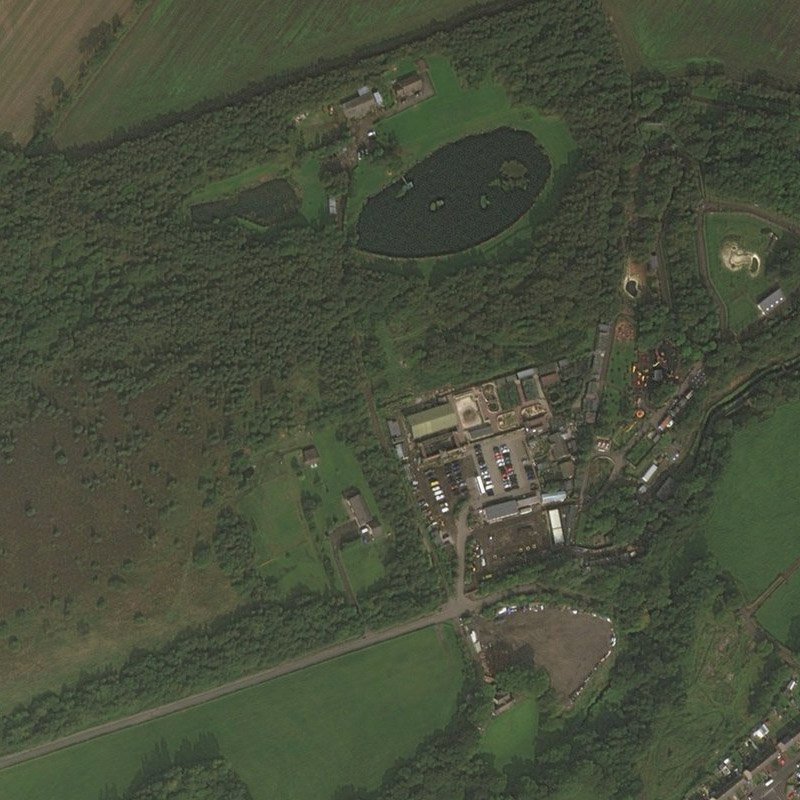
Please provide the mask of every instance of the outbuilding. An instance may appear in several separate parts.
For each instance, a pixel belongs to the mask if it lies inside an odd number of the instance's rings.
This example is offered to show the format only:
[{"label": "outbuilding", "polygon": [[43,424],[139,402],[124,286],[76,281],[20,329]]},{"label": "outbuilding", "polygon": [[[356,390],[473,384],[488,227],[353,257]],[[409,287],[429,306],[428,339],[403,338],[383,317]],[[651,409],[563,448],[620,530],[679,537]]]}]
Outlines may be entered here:
[{"label": "outbuilding", "polygon": [[757,306],[761,315],[765,316],[778,308],[785,303],[786,299],[782,289],[778,288],[773,291],[758,301]]},{"label": "outbuilding", "polygon": [[303,448],[302,453],[303,462],[304,466],[314,469],[318,467],[320,458],[317,448],[313,444]]}]

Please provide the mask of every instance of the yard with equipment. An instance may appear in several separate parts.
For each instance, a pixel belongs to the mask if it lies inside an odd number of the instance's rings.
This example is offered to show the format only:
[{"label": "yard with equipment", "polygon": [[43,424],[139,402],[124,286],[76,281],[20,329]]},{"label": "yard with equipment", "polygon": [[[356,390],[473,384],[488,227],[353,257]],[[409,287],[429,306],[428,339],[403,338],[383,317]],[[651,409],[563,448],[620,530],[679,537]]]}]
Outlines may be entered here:
[{"label": "yard with equipment", "polygon": [[767,419],[751,423],[735,432],[730,457],[716,485],[711,512],[707,520],[706,537],[710,548],[723,568],[733,575],[748,600],[752,600],[800,556],[800,540],[796,534],[798,517],[800,513],[800,451],[792,446],[800,420],[800,402],[779,406]]},{"label": "yard with equipment", "polygon": [[[262,81],[272,76],[305,68],[323,60],[347,56],[378,43],[422,28],[480,3],[473,0],[441,0],[434,5],[420,0],[349,0],[345,4],[314,0],[303,0],[289,4],[272,0],[244,0],[234,10],[214,2],[185,0],[160,0],[150,3],[139,20],[70,107],[57,128],[56,139],[63,146],[102,139],[118,128],[126,128],[156,116],[186,109],[205,99],[234,92],[253,82]],[[108,5],[108,0],[95,0],[90,6]],[[52,80],[53,72],[49,71],[47,81]]]},{"label": "yard with equipment", "polygon": [[733,330],[739,330],[759,317],[757,302],[775,285],[777,277],[770,267],[770,254],[784,232],[750,215],[729,213],[709,213],[705,217],[706,247],[710,278],[726,306],[729,324]]},{"label": "yard with equipment", "polygon": [[679,69],[691,61],[722,61],[732,73],[745,73],[764,70],[796,78],[800,76],[800,59],[797,46],[800,36],[800,11],[796,4],[773,0],[757,3],[746,0],[696,0],[690,3],[667,0],[603,0],[603,4],[618,35],[626,61],[631,68],[646,66],[664,70]]},{"label": "yard with equipment", "polygon": [[99,797],[106,787],[116,786],[121,794],[161,741],[174,753],[184,739],[208,733],[218,740],[221,752],[250,789],[253,800],[271,800],[277,797],[310,800],[331,796],[340,785],[349,784],[374,788],[383,774],[398,758],[410,756],[419,743],[437,728],[444,726],[453,714],[462,677],[462,657],[454,630],[448,626],[439,629],[429,628],[293,674],[194,708],[74,747],[0,772],[0,796],[19,800],[57,797],[61,800],[83,800]]}]

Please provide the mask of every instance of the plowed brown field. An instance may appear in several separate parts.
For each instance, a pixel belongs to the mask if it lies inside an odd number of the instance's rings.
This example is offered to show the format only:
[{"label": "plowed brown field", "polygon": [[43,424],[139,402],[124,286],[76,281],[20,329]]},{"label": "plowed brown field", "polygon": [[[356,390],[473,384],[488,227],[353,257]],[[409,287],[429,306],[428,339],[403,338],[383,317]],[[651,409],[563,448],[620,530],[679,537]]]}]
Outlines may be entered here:
[{"label": "plowed brown field", "polygon": [[81,58],[78,48],[80,39],[94,26],[105,20],[110,20],[115,13],[123,16],[132,5],[132,0],[5,0],[0,6],[0,129],[11,133],[17,141],[24,142],[31,136],[37,99],[41,97],[46,102],[50,102],[53,79],[58,76],[68,85],[76,79]]}]

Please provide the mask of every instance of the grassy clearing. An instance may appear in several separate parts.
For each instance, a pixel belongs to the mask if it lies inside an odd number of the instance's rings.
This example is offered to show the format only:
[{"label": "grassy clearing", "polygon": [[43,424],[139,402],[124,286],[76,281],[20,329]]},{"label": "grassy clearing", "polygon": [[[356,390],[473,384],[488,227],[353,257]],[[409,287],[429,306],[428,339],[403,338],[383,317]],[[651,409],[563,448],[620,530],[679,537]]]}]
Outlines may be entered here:
[{"label": "grassy clearing", "polygon": [[356,594],[368,588],[383,576],[384,572],[383,559],[386,550],[385,542],[375,541],[366,545],[358,541],[347,545],[341,550],[341,558],[352,587]]},{"label": "grassy clearing", "polygon": [[267,576],[274,577],[280,590],[287,592],[300,585],[319,590],[326,588],[327,579],[304,519],[300,503],[300,485],[291,473],[282,478],[276,478],[258,486],[247,495],[240,505],[241,512],[253,520],[256,532],[255,541],[257,559],[262,572]]},{"label": "grassy clearing", "polygon": [[349,0],[346,4],[315,0],[299,0],[290,4],[273,0],[243,0],[233,9],[221,3],[169,0],[151,4],[64,117],[55,133],[59,144],[68,145],[105,138],[119,127],[125,128],[160,114],[185,109],[204,99],[228,93],[270,76],[307,67],[320,59],[348,55],[364,47],[426,26],[434,19],[443,19],[479,2],[472,0],[439,0],[435,5],[421,0]]},{"label": "grassy clearing", "polygon": [[679,69],[689,61],[704,60],[721,60],[731,71],[740,73],[763,69],[796,78],[800,76],[800,53],[796,47],[800,35],[800,6],[778,0],[764,0],[756,4],[750,0],[696,0],[692,3],[657,0],[602,0],[618,34],[627,63],[632,69],[644,65],[664,70]]},{"label": "grassy clearing", "polygon": [[751,689],[758,680],[766,653],[755,649],[748,635],[742,629],[734,614],[726,612],[716,618],[710,608],[699,615],[693,647],[686,654],[683,665],[687,688],[685,696],[666,706],[654,721],[653,734],[642,754],[638,766],[643,782],[641,797],[681,798],[694,782],[707,772],[709,766],[725,757],[723,751],[750,722],[749,699]]},{"label": "grassy clearing", "polygon": [[598,428],[608,435],[614,435],[620,426],[633,420],[633,409],[630,392],[631,366],[636,354],[636,346],[634,341],[626,341],[614,340],[608,366],[607,376],[598,413]]},{"label": "grassy clearing", "polygon": [[449,626],[440,631],[430,628],[326,663],[204,705],[109,736],[0,772],[0,796],[17,800],[34,800],[57,797],[61,800],[85,800],[98,797],[106,784],[125,789],[146,756],[163,738],[173,753],[183,738],[210,732],[218,739],[222,752],[248,785],[254,800],[285,798],[316,800],[331,796],[338,786],[350,783],[374,788],[387,768],[397,759],[410,755],[424,737],[447,722],[453,712],[461,680],[461,657],[454,630]]},{"label": "grassy clearing", "polygon": [[[570,155],[577,147],[566,126],[560,119],[544,116],[530,108],[512,106],[503,88],[490,80],[476,88],[464,89],[447,59],[435,56],[428,59],[430,73],[436,92],[436,96],[377,123],[376,129],[382,133],[394,133],[401,149],[401,170],[407,169],[440,147],[468,135],[495,129],[504,125],[528,131],[534,135],[550,157],[554,174],[568,163]],[[367,159],[357,168],[348,204],[348,222],[355,221],[365,200],[397,177],[398,171],[391,172],[382,164]],[[542,195],[547,193],[547,185]]]},{"label": "grassy clearing", "polygon": [[[734,330],[739,330],[759,317],[756,302],[775,284],[775,277],[770,274],[768,254],[771,248],[769,235],[772,230],[778,236],[783,232],[779,229],[775,230],[765,222],[746,214],[714,213],[705,216],[706,246],[710,278],[727,307],[729,325]],[[762,273],[752,278],[745,270],[733,272],[723,266],[720,257],[720,249],[727,241],[735,241],[744,249],[758,254],[762,261]]]},{"label": "grassy clearing", "polygon": [[735,433],[731,456],[716,485],[712,510],[707,522],[706,531],[707,542],[722,566],[736,578],[748,599],[753,599],[782,571],[800,556],[800,541],[796,534],[796,521],[800,513],[800,451],[788,445],[795,440],[800,418],[800,403],[791,403],[778,407],[769,419],[751,424]]},{"label": "grassy clearing", "polygon": [[775,637],[789,646],[796,648],[797,643],[791,640],[789,633],[793,620],[800,615],[800,573],[796,573],[770,597],[758,611],[757,618],[760,624]]},{"label": "grassy clearing", "polygon": [[[259,465],[258,474],[263,476],[262,482],[248,493],[239,506],[240,511],[254,523],[256,553],[263,574],[276,578],[280,590],[288,592],[300,585],[322,590],[329,582],[320,560],[322,553],[330,553],[326,532],[348,519],[342,500],[342,492],[351,487],[359,488],[374,513],[378,514],[377,504],[354,453],[343,443],[338,441],[332,427],[308,436],[308,443],[313,442],[321,455],[318,469],[303,468],[301,448],[265,456]],[[355,561],[356,576],[362,570],[366,581],[382,564],[379,556]],[[312,499],[304,513],[302,499],[304,493]]]},{"label": "grassy clearing", "polygon": [[495,757],[495,765],[501,769],[515,758],[532,759],[534,752],[534,745],[538,724],[538,706],[535,698],[531,697],[519,702],[512,708],[489,722],[480,740],[480,751],[488,753]]}]

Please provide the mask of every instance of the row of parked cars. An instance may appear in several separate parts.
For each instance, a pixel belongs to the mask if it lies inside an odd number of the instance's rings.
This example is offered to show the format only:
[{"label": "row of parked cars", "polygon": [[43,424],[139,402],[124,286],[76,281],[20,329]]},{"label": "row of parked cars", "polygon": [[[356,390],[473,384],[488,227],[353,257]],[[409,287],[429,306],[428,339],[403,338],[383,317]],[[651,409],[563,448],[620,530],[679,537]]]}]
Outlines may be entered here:
[{"label": "row of parked cars", "polygon": [[480,444],[475,444],[474,449],[476,460],[478,465],[479,477],[479,484],[483,493],[489,496],[494,496],[494,489],[488,468],[483,455],[483,451]]},{"label": "row of parked cars", "polygon": [[505,491],[509,491],[519,488],[519,483],[513,465],[510,448],[505,444],[493,447],[494,458],[502,478]]},{"label": "row of parked cars", "polygon": [[432,492],[436,501],[439,505],[440,510],[442,514],[448,513],[450,509],[446,499],[445,493],[435,475],[434,470],[429,470],[426,474]]}]

